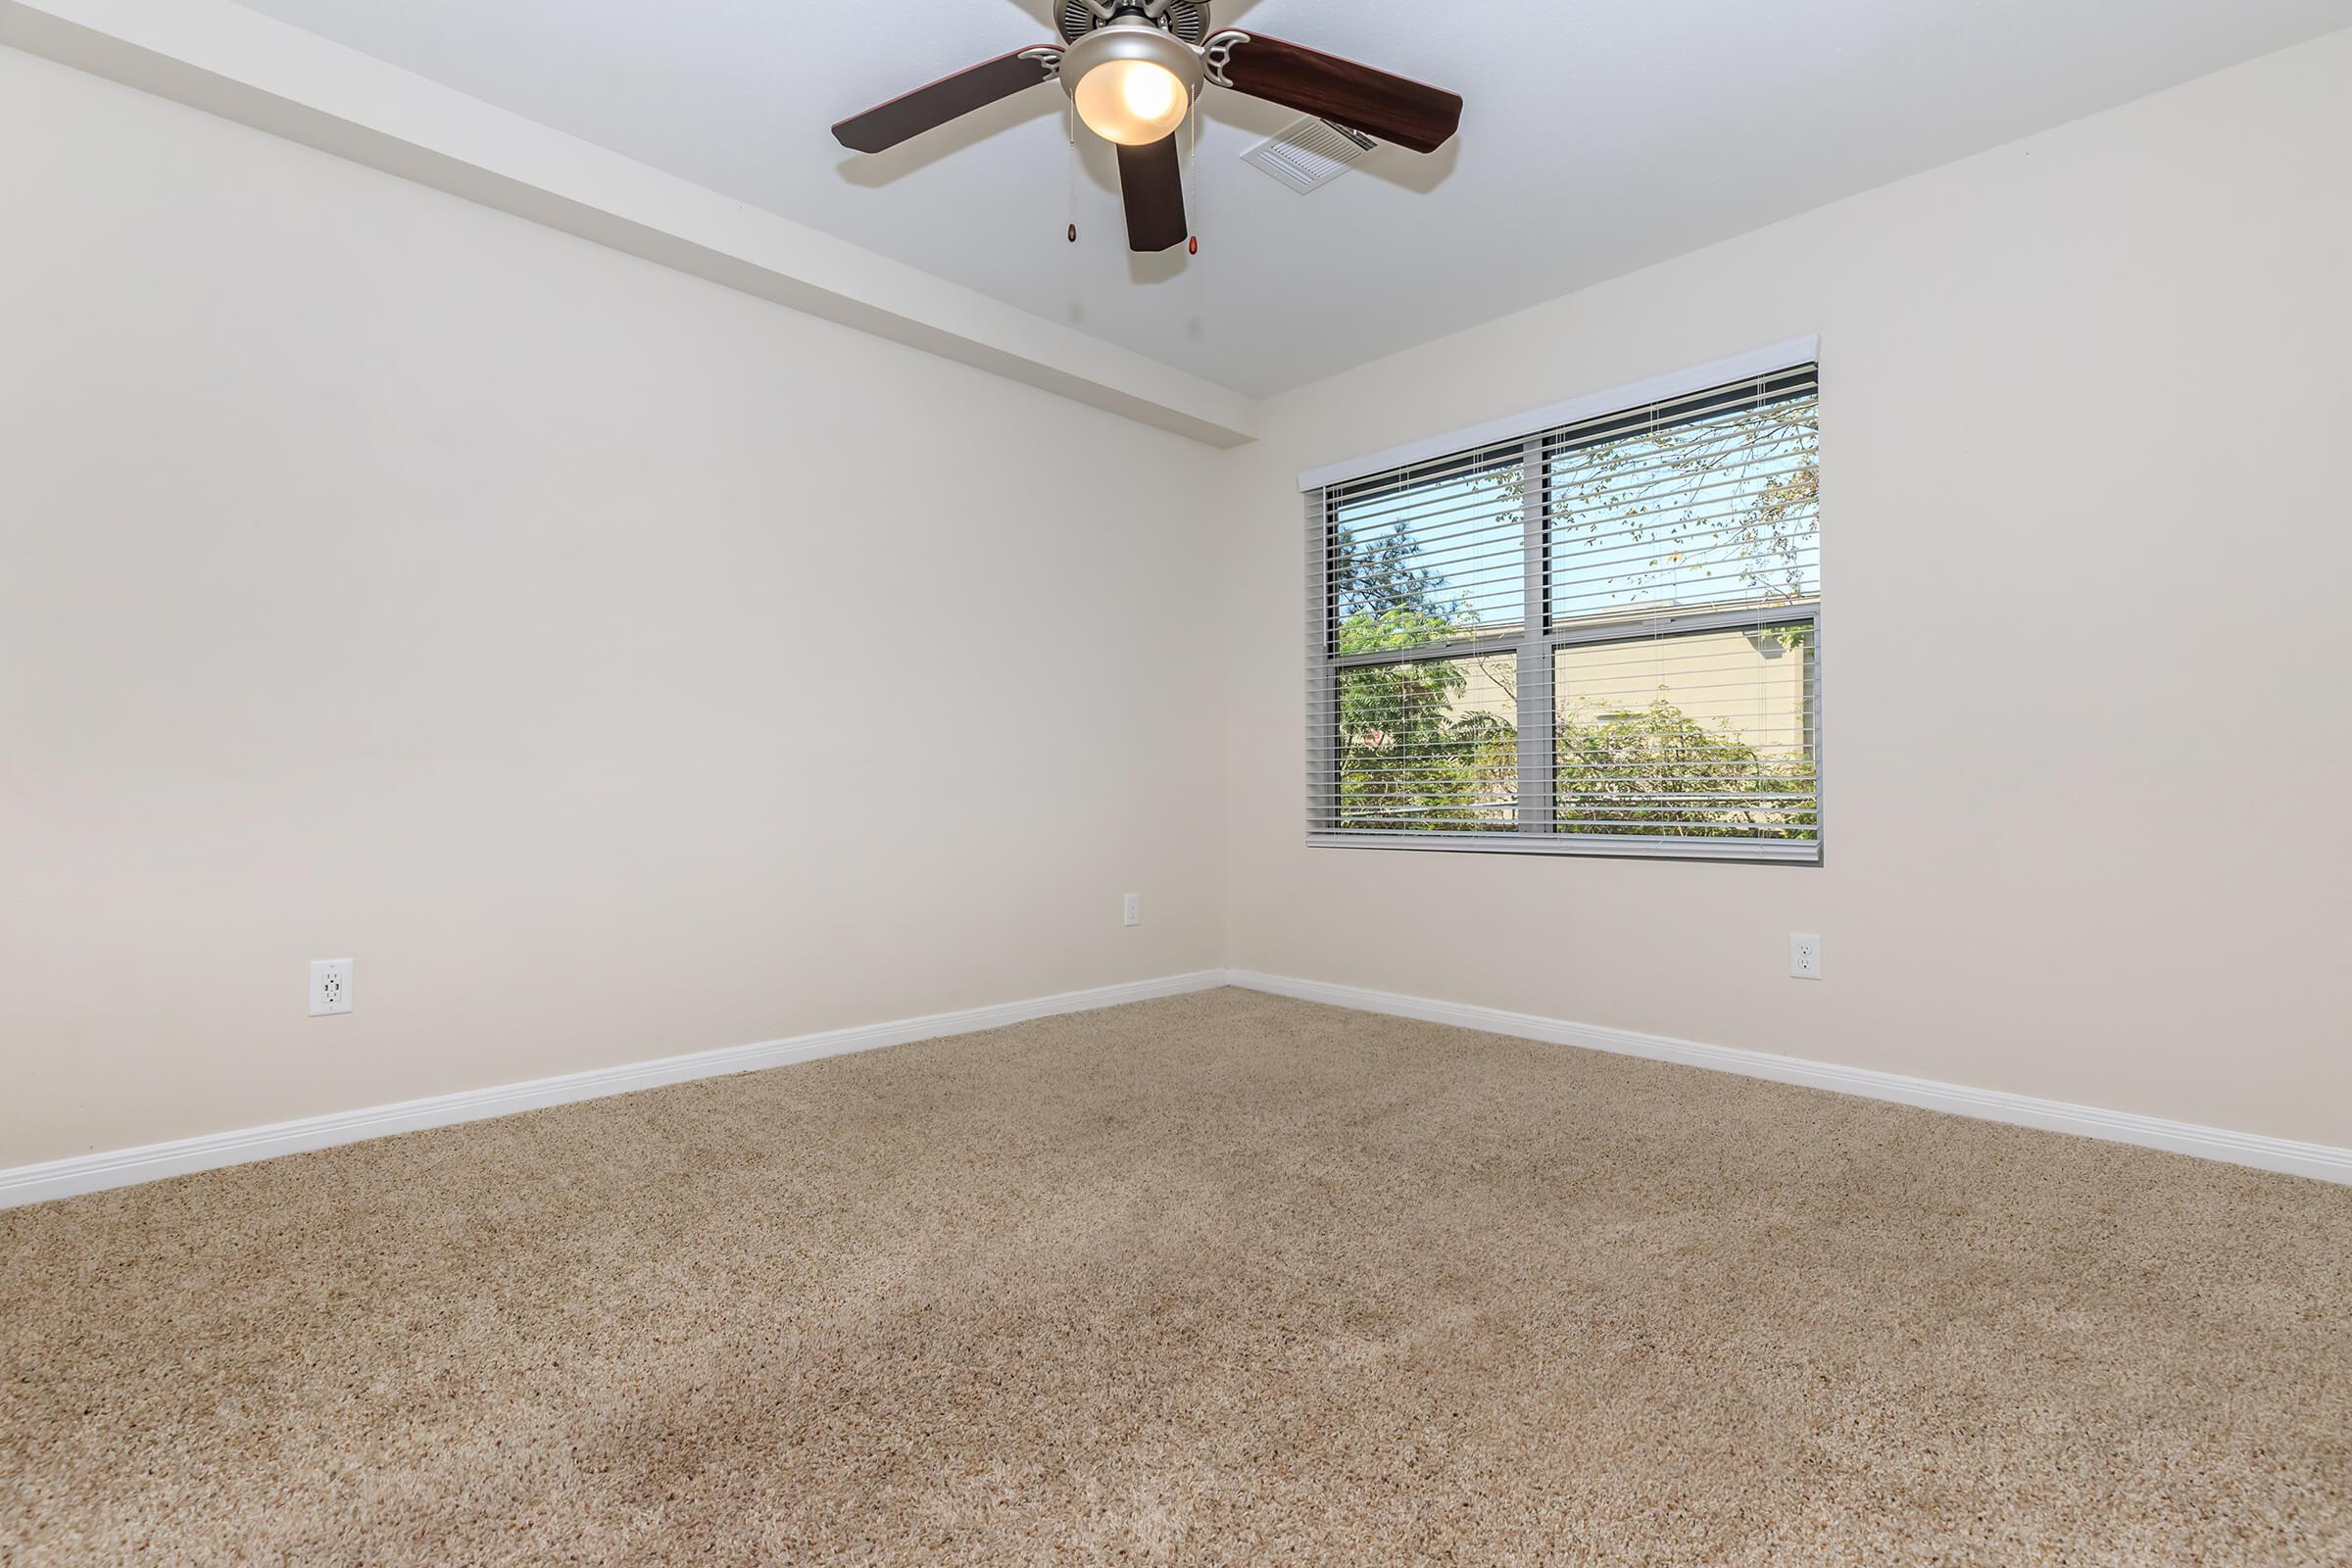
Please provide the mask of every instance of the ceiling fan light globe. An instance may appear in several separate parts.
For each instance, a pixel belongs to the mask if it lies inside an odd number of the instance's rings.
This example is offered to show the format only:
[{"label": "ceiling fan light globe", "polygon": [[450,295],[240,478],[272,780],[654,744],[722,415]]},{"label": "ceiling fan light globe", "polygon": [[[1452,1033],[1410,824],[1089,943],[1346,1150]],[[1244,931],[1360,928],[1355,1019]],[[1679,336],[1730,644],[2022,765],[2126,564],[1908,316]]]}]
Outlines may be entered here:
[{"label": "ceiling fan light globe", "polygon": [[1122,18],[1082,36],[1065,51],[1059,74],[1081,120],[1097,134],[1123,147],[1152,146],[1175,132],[1185,120],[1204,82],[1205,73],[1199,51],[1168,31],[1139,18]]},{"label": "ceiling fan light globe", "polygon": [[1121,146],[1151,146],[1174,132],[1189,113],[1191,96],[1181,79],[1163,67],[1151,61],[1115,60],[1098,67],[1078,84],[1074,96],[1079,117],[1099,135]]}]

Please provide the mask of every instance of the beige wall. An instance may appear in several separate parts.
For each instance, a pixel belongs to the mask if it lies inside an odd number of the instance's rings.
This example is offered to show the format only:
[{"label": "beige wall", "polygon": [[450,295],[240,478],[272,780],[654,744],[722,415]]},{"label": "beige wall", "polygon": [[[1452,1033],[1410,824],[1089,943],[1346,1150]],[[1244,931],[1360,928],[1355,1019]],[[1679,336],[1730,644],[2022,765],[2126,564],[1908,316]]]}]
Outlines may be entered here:
[{"label": "beige wall", "polygon": [[[1213,668],[1197,647],[1213,582],[1195,515],[1216,455],[1190,442],[723,290],[21,54],[0,50],[0,1167],[485,1085],[1194,969],[1222,961],[1215,748]],[[355,1013],[305,1016],[307,959],[358,958]],[[1125,891],[1146,895],[1146,924],[1121,928]],[[1079,512],[1061,486],[1123,500]]]},{"label": "beige wall", "polygon": [[[0,1165],[1221,963],[1494,1005],[2352,1146],[2352,989],[2341,985],[2352,850],[2331,819],[2352,760],[2333,604],[2352,564],[2342,480],[2352,269],[2352,34],[2341,35],[1818,213],[1280,399],[1263,445],[1224,456],[3,50],[0,59]],[[1298,469],[1814,330],[1823,335],[1828,860],[1825,870],[1303,849]],[[358,1012],[303,1016],[304,960],[358,957]],[[1784,978],[1788,930],[1826,934],[1827,982]],[[1147,925],[1118,926],[1118,894],[1145,893]]]},{"label": "beige wall", "polygon": [[[2328,1144],[2352,1146],[2352,841],[2337,820],[2352,773],[2352,698],[2336,631],[2352,552],[2343,451],[2352,422],[2352,34],[2341,34],[1936,172],[1304,389],[1269,406],[1266,440],[1228,459],[1229,953],[1236,966],[1564,1017]],[[1298,471],[1815,331],[1822,335],[1827,849],[1823,870],[1303,849]],[[1788,931],[1824,933],[1826,981],[1785,978]]]}]

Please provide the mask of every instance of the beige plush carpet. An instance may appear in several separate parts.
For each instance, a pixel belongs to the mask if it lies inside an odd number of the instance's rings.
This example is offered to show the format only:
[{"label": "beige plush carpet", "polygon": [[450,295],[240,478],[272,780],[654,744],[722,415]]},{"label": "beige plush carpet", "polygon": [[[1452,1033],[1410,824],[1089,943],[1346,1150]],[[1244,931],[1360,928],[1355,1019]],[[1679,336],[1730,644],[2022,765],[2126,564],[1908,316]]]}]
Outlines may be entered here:
[{"label": "beige plush carpet", "polygon": [[1226,991],[531,1114],[0,1214],[0,1561],[29,1563],[986,1563],[2352,1564],[2352,1191],[1813,1093]]}]

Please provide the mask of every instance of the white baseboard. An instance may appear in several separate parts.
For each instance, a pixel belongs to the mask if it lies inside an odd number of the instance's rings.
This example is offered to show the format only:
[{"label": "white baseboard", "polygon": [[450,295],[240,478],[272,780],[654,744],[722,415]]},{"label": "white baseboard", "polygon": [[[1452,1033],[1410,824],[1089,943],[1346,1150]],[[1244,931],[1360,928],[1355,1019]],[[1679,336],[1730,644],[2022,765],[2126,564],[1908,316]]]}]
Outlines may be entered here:
[{"label": "white baseboard", "polygon": [[1232,985],[1316,1003],[1802,1085],[1979,1118],[2096,1138],[2352,1186],[2352,1150],[2261,1136],[1875,1071],[1349,986],[1237,970],[1209,970],[654,1060],[0,1170],[0,1209],[292,1153],[693,1080],[738,1073]]},{"label": "white baseboard", "polygon": [[1977,1118],[2111,1141],[2352,1186],[2352,1149],[2303,1143],[1805,1059],[1715,1046],[1470,1004],[1443,1002],[1329,983],[1234,970],[1227,977],[1236,986],[1301,1000],[1537,1041],[1627,1054],[1918,1106]]},{"label": "white baseboard", "polygon": [[860,1026],[601,1069],[0,1170],[0,1209],[395,1134],[506,1115],[514,1112],[926,1040],[977,1032],[1052,1015],[1077,1012],[1222,987],[1227,982],[1223,970],[1207,970],[891,1022]]}]

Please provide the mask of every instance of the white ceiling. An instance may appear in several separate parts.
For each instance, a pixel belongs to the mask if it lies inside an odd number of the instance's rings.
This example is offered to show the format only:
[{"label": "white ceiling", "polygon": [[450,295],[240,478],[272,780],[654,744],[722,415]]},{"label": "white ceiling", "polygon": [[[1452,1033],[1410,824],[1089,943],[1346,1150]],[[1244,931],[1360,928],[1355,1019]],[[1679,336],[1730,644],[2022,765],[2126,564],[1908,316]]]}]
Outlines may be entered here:
[{"label": "white ceiling", "polygon": [[[1250,26],[1462,91],[1469,102],[1460,138],[1432,159],[1388,146],[1325,190],[1301,198],[1240,162],[1238,154],[1294,115],[1212,88],[1188,187],[1201,255],[1129,256],[1107,149],[1091,142],[1075,167],[1058,89],[1040,87],[875,159],[847,154],[828,135],[831,122],[980,59],[1053,37],[1050,0],[246,0],[253,8],[617,152],[1249,394],[1268,395],[1885,182],[2352,24],[2348,0],[1217,0],[1213,23]],[[1073,192],[1082,244],[1065,242]]]}]

